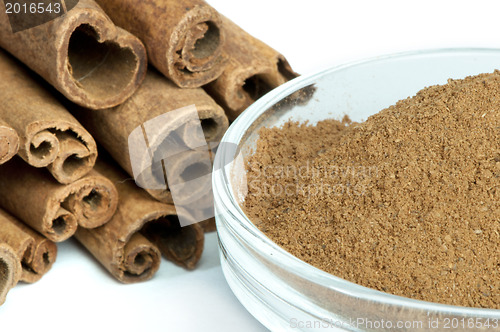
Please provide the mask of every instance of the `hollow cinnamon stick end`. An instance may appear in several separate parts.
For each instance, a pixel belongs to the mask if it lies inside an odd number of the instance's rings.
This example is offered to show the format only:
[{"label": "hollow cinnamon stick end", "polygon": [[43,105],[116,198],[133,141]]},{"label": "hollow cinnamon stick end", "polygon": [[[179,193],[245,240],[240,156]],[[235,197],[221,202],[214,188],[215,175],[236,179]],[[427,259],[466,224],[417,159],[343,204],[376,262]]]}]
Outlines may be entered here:
[{"label": "hollow cinnamon stick end", "polygon": [[82,9],[70,12],[73,17],[67,20],[67,31],[58,53],[58,74],[59,80],[56,87],[69,99],[75,103],[90,109],[102,109],[114,107],[122,103],[133,94],[145,77],[147,66],[147,59],[145,47],[138,38],[126,31],[114,25],[101,10],[86,10]]},{"label": "hollow cinnamon stick end", "polygon": [[0,246],[0,305],[4,304],[8,291],[15,286],[21,277],[22,269],[20,260],[15,252],[11,247],[7,245],[2,243]]},{"label": "hollow cinnamon stick end", "polygon": [[223,52],[223,47],[225,43],[226,35],[221,18],[218,12],[209,5],[198,5],[189,10],[182,18],[175,28],[171,36],[169,45],[164,61],[155,61],[155,57],[153,57],[153,62],[160,71],[174,82],[178,86],[182,88],[195,88],[200,87],[217,79],[223,72],[228,62],[228,58]]},{"label": "hollow cinnamon stick end", "polygon": [[[206,92],[224,109],[229,121],[234,121],[236,117],[240,114],[260,96],[265,93],[258,75],[263,70],[271,70],[267,69],[258,68],[254,66],[249,67],[239,67],[229,68],[215,81],[205,86]],[[265,90],[269,90],[269,86]]]},{"label": "hollow cinnamon stick end", "polygon": [[[229,125],[229,120],[225,113],[223,108],[213,102],[213,105],[210,105],[210,107],[201,107],[197,106],[202,128],[205,136],[206,141],[211,144],[211,147],[215,147],[219,143],[227,129]],[[187,131],[183,138],[188,146],[192,148],[196,148],[196,146],[190,146],[189,143],[189,135],[187,135],[193,131]]]},{"label": "hollow cinnamon stick end", "polygon": [[80,151],[76,149],[69,149],[63,152],[68,152],[69,154],[62,156],[58,156],[53,163],[47,166],[47,168],[57,181],[62,184],[70,184],[81,178],[91,171],[95,163],[97,156],[97,151],[89,151],[85,146],[85,150]]},{"label": "hollow cinnamon stick end", "polygon": [[[38,168],[46,166],[48,170],[59,183],[66,184],[72,183],[87,174],[94,166],[97,156],[97,147],[93,138],[74,118],[70,117],[69,119],[58,119],[55,121],[45,121],[43,120],[32,122],[26,131],[26,139],[19,151],[19,155],[30,165]],[[68,114],[66,109],[62,109],[61,117]]]},{"label": "hollow cinnamon stick end", "polygon": [[93,177],[88,177],[89,182],[88,186],[86,186],[76,195],[72,198],[76,201],[69,203],[74,206],[74,213],[76,214],[79,226],[89,229],[97,228],[107,223],[113,216],[117,209],[118,203],[118,193],[116,188],[112,182],[101,175]]},{"label": "hollow cinnamon stick end", "polygon": [[161,71],[162,73],[180,88],[188,89],[201,87],[210,83],[214,81],[223,74],[225,68],[228,61],[227,57],[222,54],[219,58],[214,65],[213,69],[207,71],[201,72],[191,73],[184,71],[185,72],[180,72],[171,68],[176,64],[171,60],[169,58],[169,66],[170,68],[168,72]]},{"label": "hollow cinnamon stick end", "polygon": [[207,91],[225,110],[229,121],[233,121],[247,108],[258,99],[280,85],[298,76],[292,69],[286,60],[282,55],[277,55],[275,63],[264,62],[260,63],[257,61],[247,67],[234,68],[231,72],[227,71],[216,81],[206,86]]},{"label": "hollow cinnamon stick end", "polygon": [[41,233],[50,240],[54,242],[61,242],[66,240],[75,234],[78,226],[77,220],[73,214],[63,208],[59,208],[59,209],[55,214],[53,219],[43,224]]},{"label": "hollow cinnamon stick end", "polygon": [[41,237],[37,239],[37,242],[34,248],[33,256],[32,260],[30,264],[24,264],[22,274],[20,280],[27,283],[33,283],[38,281],[50,270],[56,259],[57,255],[57,245],[53,242],[47,239],[43,239]]},{"label": "hollow cinnamon stick end", "polygon": [[118,270],[113,272],[114,276],[121,282],[127,284],[141,282],[151,279],[158,270],[160,265],[161,257],[160,251],[147,239],[139,233],[134,233],[125,246],[124,251],[124,260]]}]

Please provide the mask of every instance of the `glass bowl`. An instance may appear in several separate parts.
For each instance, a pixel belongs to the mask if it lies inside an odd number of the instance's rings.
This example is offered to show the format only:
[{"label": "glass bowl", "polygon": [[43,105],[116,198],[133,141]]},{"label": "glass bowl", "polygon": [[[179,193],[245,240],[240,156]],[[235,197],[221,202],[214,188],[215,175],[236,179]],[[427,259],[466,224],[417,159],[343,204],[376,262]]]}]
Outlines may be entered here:
[{"label": "glass bowl", "polygon": [[353,331],[392,330],[500,330],[500,310],[462,307],[421,301],[393,295],[358,285],[322,271],[298,259],[281,248],[264,235],[245,214],[240,205],[246,194],[244,159],[253,152],[260,128],[279,126],[291,119],[312,123],[329,118],[341,119],[346,113],[353,121],[360,121],[429,85],[445,84],[448,78],[462,78],[500,68],[500,49],[442,49],[385,56],[332,68],[310,76],[302,76],[272,91],[250,106],[231,126],[223,138],[216,156],[213,178],[214,198],[222,268],[232,291],[251,314],[272,331],[293,330],[311,331],[324,329]]}]

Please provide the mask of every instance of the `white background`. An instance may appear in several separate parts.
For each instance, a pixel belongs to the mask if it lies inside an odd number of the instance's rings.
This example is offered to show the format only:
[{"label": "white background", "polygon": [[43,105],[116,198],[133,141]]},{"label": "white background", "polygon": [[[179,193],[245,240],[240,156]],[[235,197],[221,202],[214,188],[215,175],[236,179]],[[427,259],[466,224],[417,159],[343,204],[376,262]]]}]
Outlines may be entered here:
[{"label": "white background", "polygon": [[[48,275],[35,285],[20,284],[8,294],[7,301],[0,309],[0,331],[145,331],[235,331],[240,332],[265,330],[241,305],[231,292],[225,281],[219,265],[216,234],[208,235],[204,255],[197,270],[188,272],[164,260],[159,271],[152,281],[133,285],[123,285],[115,281],[82,247],[72,240],[60,245],[58,260]],[[254,35],[284,54],[297,72],[306,74],[354,60],[396,52],[421,49],[451,47],[500,47],[500,5],[493,1],[348,1],[310,0],[306,1],[274,0],[209,0],[210,4]]]}]

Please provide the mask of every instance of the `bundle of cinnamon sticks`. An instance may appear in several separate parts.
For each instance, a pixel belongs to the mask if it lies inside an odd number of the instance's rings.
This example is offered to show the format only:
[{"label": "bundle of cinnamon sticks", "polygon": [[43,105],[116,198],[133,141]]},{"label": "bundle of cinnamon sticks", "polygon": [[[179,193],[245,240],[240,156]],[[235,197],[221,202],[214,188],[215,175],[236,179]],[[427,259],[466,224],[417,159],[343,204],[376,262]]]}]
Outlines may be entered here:
[{"label": "bundle of cinnamon sticks", "polygon": [[7,13],[4,3],[0,5],[0,101],[0,305],[9,290],[20,281],[31,283],[40,280],[56,260],[57,243],[73,236],[119,281],[129,283],[151,279],[158,269],[162,255],[171,261],[188,269],[195,267],[203,252],[204,232],[215,230],[212,206],[210,179],[214,150],[232,120],[252,103],[268,91],[297,76],[283,56],[264,43],[254,38],[202,0],[156,0],[139,2],[132,0],[63,0],[60,15],[45,13]]}]

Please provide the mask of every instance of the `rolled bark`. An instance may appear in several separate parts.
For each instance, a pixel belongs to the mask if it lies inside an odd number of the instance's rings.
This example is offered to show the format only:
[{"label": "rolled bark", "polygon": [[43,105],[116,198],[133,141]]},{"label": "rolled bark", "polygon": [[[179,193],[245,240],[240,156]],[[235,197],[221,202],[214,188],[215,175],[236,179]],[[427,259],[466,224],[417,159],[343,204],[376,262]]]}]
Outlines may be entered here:
[{"label": "rolled bark", "polygon": [[292,69],[284,56],[266,44],[250,35],[226,17],[222,17],[223,25],[227,35],[224,51],[228,58],[228,65],[219,78],[205,87],[208,92],[225,110],[230,121],[234,120],[243,111],[256,100],[276,87],[298,76]]},{"label": "rolled bark", "polygon": [[180,228],[179,217],[190,218],[183,210],[172,205],[161,203],[153,199],[131,181],[127,181],[128,177],[116,168],[98,161],[96,167],[99,172],[116,184],[120,196],[120,200],[116,214],[106,225],[92,230],[79,228],[75,236],[116,279],[124,283],[131,283],[144,281],[153,277],[159,267],[161,256],[160,252],[168,259],[179,265],[189,268],[193,268],[199,260],[203,251],[204,239],[204,233],[200,226],[196,224]]},{"label": "rolled bark", "polygon": [[39,280],[49,271],[56,259],[57,253],[57,246],[51,241],[42,236],[0,208],[0,241],[9,245],[16,253],[19,259],[22,263],[22,272],[19,280],[29,283],[33,283]]},{"label": "rolled bark", "polygon": [[199,87],[214,80],[223,73],[226,62],[221,51],[225,41],[225,30],[222,26],[219,14],[203,0],[157,0],[147,1],[125,0],[96,0],[117,25],[129,31],[140,38],[146,47],[149,60],[155,67],[178,86],[185,88],[192,88]]},{"label": "rolled bark", "polygon": [[[211,166],[206,150],[190,151],[192,147],[210,142],[212,146],[218,144],[228,126],[228,120],[223,111],[203,89],[180,89],[155,71],[150,69],[144,82],[134,95],[123,104],[113,109],[90,112],[80,109],[73,112],[82,123],[128,174],[135,177],[144,189],[157,200],[167,203],[173,202],[168,182],[165,178],[165,167],[169,168],[172,180],[179,179],[186,170],[197,169],[209,174]],[[162,160],[161,154],[171,147],[184,145],[188,147],[167,160]],[[192,190],[191,196],[202,195],[210,186],[210,181],[201,181],[202,183]],[[198,115],[189,108],[185,107],[194,104]],[[195,127],[201,124],[202,131],[199,135]],[[189,197],[180,197],[187,202]]]},{"label": "rolled bark", "polygon": [[1,119],[0,120],[0,164],[4,163],[11,159],[18,151],[19,147],[19,138],[16,131],[10,126]]},{"label": "rolled bark", "polygon": [[31,167],[18,158],[13,158],[10,162],[0,166],[0,205],[12,214],[49,239],[55,242],[61,242],[72,236],[75,232],[78,225],[89,228],[99,227],[108,221],[116,210],[118,199],[118,195],[114,184],[94,170],[84,177],[68,185],[63,185],[53,180],[45,170]]},{"label": "rolled bark", "polygon": [[35,77],[16,60],[4,52],[0,50],[0,98],[2,102],[0,106],[0,117],[12,127],[20,135],[20,143],[19,154],[26,162],[35,167],[46,167],[60,183],[70,183],[82,177],[92,169],[97,156],[97,150],[95,142],[91,136],[79,123]]},{"label": "rolled bark", "polygon": [[[59,17],[52,19],[49,12],[35,14],[39,18],[47,15],[46,23],[14,33],[16,29],[11,25],[3,2],[0,11],[0,46],[12,54],[41,76],[65,96],[77,104],[93,109],[109,108],[120,104],[133,94],[144,77],[147,65],[145,49],[139,39],[121,28],[116,27],[99,6],[92,0],[79,0],[75,7]],[[71,7],[67,0],[62,3],[63,10]],[[24,19],[29,20],[30,15],[25,15]]]},{"label": "rolled bark", "polygon": [[4,243],[0,243],[0,305],[4,304],[8,291],[16,285],[20,278],[22,273],[21,262],[18,257],[15,251],[8,245]]}]

